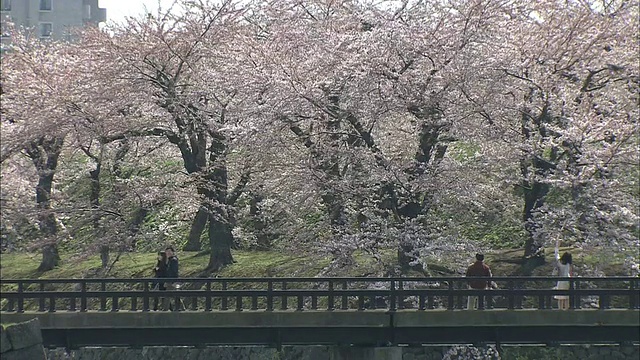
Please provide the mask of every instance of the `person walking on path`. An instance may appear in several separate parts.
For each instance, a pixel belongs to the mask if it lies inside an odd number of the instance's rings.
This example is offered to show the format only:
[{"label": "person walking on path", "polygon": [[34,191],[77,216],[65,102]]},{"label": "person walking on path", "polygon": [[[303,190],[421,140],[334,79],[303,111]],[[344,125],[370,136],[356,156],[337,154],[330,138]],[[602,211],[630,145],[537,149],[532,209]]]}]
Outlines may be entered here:
[{"label": "person walking on path", "polygon": [[[171,246],[167,246],[165,250],[167,257],[167,263],[166,278],[174,279],[179,277],[179,266],[178,257],[176,256],[174,248]],[[163,310],[174,310],[171,305],[169,297],[166,297],[163,306]],[[174,290],[178,289],[177,283],[170,281],[165,284],[167,290]],[[176,308],[179,306],[176,302]],[[178,300],[175,301],[178,302]]]},{"label": "person walking on path", "polygon": [[[484,263],[484,255],[479,253],[476,256],[476,261],[471,265],[467,269],[465,276],[468,277],[493,277],[489,266]],[[491,288],[492,286],[491,280],[475,279],[477,280],[469,280],[469,288],[476,290],[482,290]],[[469,296],[468,299],[467,310],[469,310],[477,308],[478,296]]]},{"label": "person walking on path", "polygon": [[[153,270],[154,270],[154,276],[157,280],[152,283],[153,285],[152,289],[155,290],[162,291],[166,290],[164,278],[168,277],[167,276],[167,271],[168,259],[165,251],[160,251],[158,255],[157,263]],[[154,311],[158,310],[158,303],[159,299],[157,295],[154,298]]]},{"label": "person walking on path", "polygon": [[[556,242],[555,250],[554,253],[556,261],[556,266],[558,270],[558,277],[569,278],[567,277],[572,277],[572,256],[569,252],[565,252],[561,257],[559,251],[559,242],[560,242],[559,238]],[[559,309],[564,310],[569,309],[569,295],[555,295],[554,298],[558,300],[558,305]],[[566,280],[561,280],[557,282],[555,289],[560,290],[570,290],[570,282]]]},{"label": "person walking on path", "polygon": [[179,265],[178,258],[175,254],[175,250],[172,246],[168,246],[165,250],[166,255],[168,260],[167,265],[167,278],[178,278],[179,276]]}]

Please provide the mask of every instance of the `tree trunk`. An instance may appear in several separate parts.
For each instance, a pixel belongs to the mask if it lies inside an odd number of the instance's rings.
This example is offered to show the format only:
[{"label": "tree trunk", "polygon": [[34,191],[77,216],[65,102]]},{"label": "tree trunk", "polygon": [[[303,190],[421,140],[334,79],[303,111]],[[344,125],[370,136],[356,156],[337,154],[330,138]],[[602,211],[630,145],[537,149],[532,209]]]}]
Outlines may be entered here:
[{"label": "tree trunk", "polygon": [[231,252],[231,247],[233,243],[233,236],[229,224],[220,216],[224,215],[219,212],[209,217],[209,241],[211,250],[209,262],[207,269],[213,271],[217,271],[226,265],[232,264],[234,261]]},{"label": "tree trunk", "polygon": [[336,191],[327,187],[323,189],[324,193],[321,197],[322,200],[331,225],[336,228],[340,228],[344,226],[346,222],[345,215],[345,209],[344,204],[337,191]]},{"label": "tree trunk", "polygon": [[202,247],[201,246],[201,236],[206,226],[209,217],[208,212],[204,204],[202,204],[198,210],[196,214],[190,230],[188,240],[186,244],[183,249],[183,251],[200,251]]},{"label": "tree trunk", "polygon": [[[131,250],[135,250],[137,243],[135,236],[140,232],[140,228],[149,212],[150,208],[145,206],[141,206],[141,207],[137,209],[128,227],[128,232],[131,239]],[[151,204],[152,208],[155,204]]]},{"label": "tree trunk", "polygon": [[525,190],[524,197],[523,220],[527,236],[525,243],[525,250],[524,255],[525,259],[541,257],[540,251],[542,246],[537,240],[535,234],[539,226],[535,221],[533,217],[535,210],[543,206],[544,204],[544,198],[548,192],[549,188],[547,184],[540,183],[536,181],[531,185],[525,184],[524,188]]},{"label": "tree trunk", "polygon": [[48,244],[43,246],[42,251],[43,256],[40,264],[37,270],[42,272],[51,270],[55,268],[59,263],[60,259],[57,247],[54,242],[53,244]]},{"label": "tree trunk", "polygon": [[102,234],[100,223],[101,218],[100,209],[100,194],[101,188],[100,179],[102,152],[105,147],[101,147],[99,157],[93,156],[90,153],[88,149],[84,152],[96,161],[96,165],[95,169],[89,172],[91,184],[90,185],[90,202],[92,209],[92,223],[94,234],[94,238],[100,245],[100,255],[102,268],[105,269],[109,266],[109,248],[108,244],[101,243],[104,241]]},{"label": "tree trunk", "polygon": [[58,254],[56,242],[57,230],[57,222],[54,214],[51,210],[51,193],[55,171],[57,167],[58,159],[62,148],[63,142],[63,138],[52,138],[43,137],[31,143],[26,149],[27,154],[30,158],[35,166],[38,173],[38,183],[36,187],[36,198],[37,206],[39,211],[38,216],[39,226],[42,238],[45,242],[43,246],[43,256],[42,261],[38,268],[38,271],[47,271],[52,269],[58,265],[60,259]]},{"label": "tree trunk", "polygon": [[204,187],[209,218],[209,229],[210,257],[207,269],[215,271],[234,262],[231,252],[231,248],[233,244],[232,226],[227,205],[228,177],[226,163],[227,144],[224,135],[215,132],[212,136],[211,145],[209,149],[209,168],[205,174],[204,179],[209,186]]},{"label": "tree trunk", "polygon": [[101,265],[103,269],[106,269],[109,265],[109,260],[110,254],[109,250],[110,250],[108,245],[101,245],[100,247],[100,251]]},{"label": "tree trunk", "polygon": [[265,230],[267,226],[261,207],[261,203],[263,202],[264,198],[261,194],[257,194],[253,193],[251,197],[250,202],[249,216],[250,216],[253,233],[255,234],[256,238],[256,250],[267,250],[271,248],[271,238]]}]

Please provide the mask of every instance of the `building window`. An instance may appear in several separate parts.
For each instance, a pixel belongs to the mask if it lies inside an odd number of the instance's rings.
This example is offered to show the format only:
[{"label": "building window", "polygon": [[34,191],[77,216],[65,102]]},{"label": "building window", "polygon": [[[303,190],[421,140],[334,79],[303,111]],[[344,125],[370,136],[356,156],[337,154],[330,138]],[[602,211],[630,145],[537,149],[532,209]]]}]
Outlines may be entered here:
[{"label": "building window", "polygon": [[1,22],[0,25],[0,36],[3,37],[10,37],[10,35],[8,31],[8,28],[7,23],[3,22]]},{"label": "building window", "polygon": [[40,23],[40,37],[42,38],[46,38],[51,37],[52,31],[52,23]]},{"label": "building window", "polygon": [[11,0],[0,0],[0,10],[5,11],[11,11]]},{"label": "building window", "polygon": [[51,11],[52,9],[52,1],[54,0],[40,0],[40,10],[43,11]]}]

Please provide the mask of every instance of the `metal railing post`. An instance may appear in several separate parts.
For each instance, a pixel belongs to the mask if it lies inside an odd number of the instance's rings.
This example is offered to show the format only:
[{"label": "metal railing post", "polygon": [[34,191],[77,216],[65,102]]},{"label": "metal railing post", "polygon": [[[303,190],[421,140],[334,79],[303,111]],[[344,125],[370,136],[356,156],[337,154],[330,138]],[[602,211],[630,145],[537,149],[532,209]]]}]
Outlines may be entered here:
[{"label": "metal railing post", "polygon": [[272,280],[269,279],[267,282],[267,307],[266,311],[273,311],[273,284]]},{"label": "metal railing post", "polygon": [[221,301],[221,310],[228,310],[228,300],[226,295],[227,287],[227,283],[226,281],[222,281],[222,287],[223,295]]},{"label": "metal railing post", "polygon": [[18,285],[18,297],[19,295],[17,302],[17,312],[19,313],[23,313],[24,311],[24,296],[23,292],[24,290],[24,286],[22,282],[19,282]]},{"label": "metal railing post", "polygon": [[209,312],[212,311],[212,305],[211,286],[211,280],[207,280],[206,286],[205,289],[205,312]]},{"label": "metal railing post", "polygon": [[447,310],[454,310],[455,306],[454,305],[454,284],[453,280],[450,279],[448,283],[447,302]]},{"label": "metal railing post", "polygon": [[150,310],[150,291],[149,282],[144,280],[143,285],[143,307],[142,311],[145,312],[149,312]]},{"label": "metal railing post", "polygon": [[396,300],[397,293],[396,295],[396,289],[395,280],[391,280],[390,283],[389,307],[389,311],[396,311],[397,307]]},{"label": "metal railing post", "polygon": [[333,281],[329,280],[328,287],[328,301],[327,310],[330,311],[334,310],[334,295],[333,290],[334,292],[333,285]]}]

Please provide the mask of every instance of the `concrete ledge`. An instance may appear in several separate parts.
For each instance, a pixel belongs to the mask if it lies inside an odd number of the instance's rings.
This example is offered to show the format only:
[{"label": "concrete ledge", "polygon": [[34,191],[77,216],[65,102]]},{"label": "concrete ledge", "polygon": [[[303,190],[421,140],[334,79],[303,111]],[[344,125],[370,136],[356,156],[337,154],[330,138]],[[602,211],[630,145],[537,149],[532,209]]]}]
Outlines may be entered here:
[{"label": "concrete ledge", "polygon": [[72,312],[3,314],[3,322],[21,322],[35,318],[40,319],[45,346],[77,348],[89,346],[119,346],[132,347],[173,345],[182,346],[265,345],[270,346],[291,345],[352,345],[373,347],[389,344],[463,344],[474,343],[539,344],[560,343],[583,344],[617,343],[640,344],[640,310],[597,310],[561,311],[557,310],[431,311],[404,310],[396,312],[372,311],[312,311],[202,312]]},{"label": "concrete ledge", "polygon": [[42,329],[101,328],[149,328],[182,328],[191,327],[195,328],[212,327],[228,328],[251,327],[369,327],[373,328],[404,327],[449,327],[494,326],[501,327],[520,326],[640,326],[640,310],[579,310],[571,311],[549,310],[506,310],[474,311],[458,310],[454,311],[438,310],[427,311],[403,310],[391,313],[383,311],[312,311],[296,312],[292,311],[200,312],[85,312],[27,313],[2,313],[3,322],[22,322],[37,318]]},{"label": "concrete ledge", "polygon": [[496,326],[507,327],[511,325],[524,326],[547,326],[552,325],[565,326],[640,326],[640,310],[577,310],[571,311],[549,310],[530,310],[501,310],[479,311],[475,310],[435,311],[399,311],[394,314],[393,322],[395,327],[456,326]]},{"label": "concrete ledge", "polygon": [[327,312],[270,312],[258,311],[256,312],[121,312],[116,313],[102,312],[70,313],[72,312],[3,314],[3,321],[15,322],[38,318],[43,329],[64,328],[87,328],[150,327],[159,328],[192,327],[196,328],[205,327],[281,327],[386,327],[390,325],[390,316],[386,313],[381,311],[361,312]]}]

